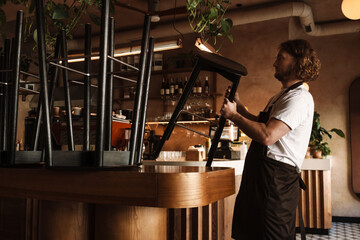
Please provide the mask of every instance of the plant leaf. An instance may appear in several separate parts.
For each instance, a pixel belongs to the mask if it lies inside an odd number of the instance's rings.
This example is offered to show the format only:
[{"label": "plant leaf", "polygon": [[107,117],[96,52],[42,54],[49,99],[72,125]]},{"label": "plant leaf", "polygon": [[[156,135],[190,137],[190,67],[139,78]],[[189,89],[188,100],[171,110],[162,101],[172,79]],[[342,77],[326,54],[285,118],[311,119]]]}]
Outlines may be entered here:
[{"label": "plant leaf", "polygon": [[216,8],[211,8],[210,11],[210,13],[208,17],[210,20],[216,19],[218,16],[218,12]]},{"label": "plant leaf", "polygon": [[59,4],[55,7],[52,17],[52,19],[60,20],[61,19],[65,19],[69,18],[69,12],[67,6],[64,4]]},{"label": "plant leaf", "polygon": [[233,35],[231,34],[226,34],[226,35],[229,39],[231,42],[232,44],[233,42]]},{"label": "plant leaf", "polygon": [[232,26],[230,25],[229,21],[226,21],[226,19],[223,19],[220,21],[221,25],[221,30],[224,34],[228,33]]},{"label": "plant leaf", "polygon": [[38,43],[37,30],[36,28],[33,33],[33,38],[36,44]]},{"label": "plant leaf", "polygon": [[334,132],[339,136],[343,138],[345,138],[345,135],[343,131],[339,129],[334,128],[329,131]]}]

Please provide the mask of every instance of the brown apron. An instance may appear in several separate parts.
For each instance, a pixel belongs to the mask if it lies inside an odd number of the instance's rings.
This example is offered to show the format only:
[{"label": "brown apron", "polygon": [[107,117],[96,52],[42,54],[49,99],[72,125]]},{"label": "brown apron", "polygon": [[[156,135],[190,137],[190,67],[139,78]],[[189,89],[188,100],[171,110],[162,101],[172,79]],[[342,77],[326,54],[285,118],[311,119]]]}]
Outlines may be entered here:
[{"label": "brown apron", "polygon": [[[266,156],[268,147],[253,140],[246,157],[240,188],[235,204],[233,217],[232,234],[233,238],[238,240],[273,239],[285,240],[290,239],[296,239],[295,227],[296,221],[296,210],[299,200],[299,183],[301,179],[295,167],[272,159]],[[259,122],[266,123],[269,119],[270,112],[272,107],[266,112],[261,112],[259,116]],[[284,94],[302,84],[301,82],[295,84],[286,90],[274,103]]]}]

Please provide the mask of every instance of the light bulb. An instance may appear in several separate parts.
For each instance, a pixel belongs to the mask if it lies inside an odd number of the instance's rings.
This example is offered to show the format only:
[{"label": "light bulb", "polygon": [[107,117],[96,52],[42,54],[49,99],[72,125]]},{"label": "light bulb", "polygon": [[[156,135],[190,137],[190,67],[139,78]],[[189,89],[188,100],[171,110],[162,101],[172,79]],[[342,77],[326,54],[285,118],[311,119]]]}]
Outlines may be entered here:
[{"label": "light bulb", "polygon": [[352,20],[356,20],[360,19],[360,1],[358,0],[343,0],[341,7],[343,14],[348,18]]}]

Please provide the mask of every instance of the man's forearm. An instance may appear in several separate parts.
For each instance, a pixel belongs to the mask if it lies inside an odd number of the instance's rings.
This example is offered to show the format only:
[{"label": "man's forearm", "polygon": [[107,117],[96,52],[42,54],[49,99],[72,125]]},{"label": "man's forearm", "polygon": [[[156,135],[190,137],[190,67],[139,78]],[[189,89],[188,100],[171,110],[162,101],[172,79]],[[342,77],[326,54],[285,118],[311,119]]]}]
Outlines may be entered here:
[{"label": "man's forearm", "polygon": [[236,124],[247,136],[256,141],[264,144],[264,140],[268,137],[267,135],[266,124],[255,121],[248,118],[238,113],[237,113],[232,116],[230,120]]},{"label": "man's forearm", "polygon": [[254,115],[247,111],[247,110],[244,105],[240,104],[242,103],[237,103],[237,109],[238,113],[239,113],[246,118],[252,121],[256,121],[257,120],[257,116]]}]

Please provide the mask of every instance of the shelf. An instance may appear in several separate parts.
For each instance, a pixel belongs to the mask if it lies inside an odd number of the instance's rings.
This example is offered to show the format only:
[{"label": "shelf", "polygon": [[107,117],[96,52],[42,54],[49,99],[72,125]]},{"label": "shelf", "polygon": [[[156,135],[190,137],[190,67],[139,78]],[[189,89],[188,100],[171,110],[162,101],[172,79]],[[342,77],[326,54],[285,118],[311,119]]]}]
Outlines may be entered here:
[{"label": "shelf", "polygon": [[[167,96],[168,97],[160,96],[150,97],[147,99],[152,100],[175,100],[175,101],[179,100],[179,99],[181,95],[177,95],[175,96],[171,96],[173,97]],[[222,96],[222,94],[218,93],[211,93],[208,95],[203,95],[199,96],[195,95],[190,95],[188,99],[192,99],[201,98],[201,99],[212,98],[218,96]],[[134,101],[134,100],[133,96],[132,98],[120,98],[117,100],[124,101]]]},{"label": "shelf", "polygon": [[34,90],[29,89],[21,87],[19,87],[19,94],[22,95],[28,95],[35,94],[39,94],[39,92]]},{"label": "shelf", "polygon": [[[175,123],[182,124],[200,124],[207,123],[205,124],[210,124],[212,123],[208,121],[215,121],[217,119],[213,118],[209,118],[207,122],[206,120],[199,120],[183,121],[178,121]],[[146,124],[153,125],[157,124],[161,125],[165,125],[169,123],[168,121],[161,121],[157,122],[153,121],[155,122],[146,122]]]},{"label": "shelf", "polygon": [[[151,75],[159,75],[175,73],[188,72],[192,72],[193,68],[191,67],[187,67],[189,68],[179,68],[171,69],[161,70],[153,71],[152,70]],[[133,71],[129,72],[120,72],[116,74],[126,77],[133,77],[138,75],[137,72]]]}]

